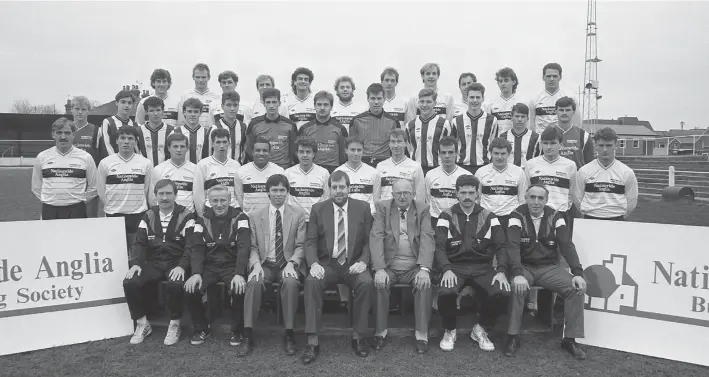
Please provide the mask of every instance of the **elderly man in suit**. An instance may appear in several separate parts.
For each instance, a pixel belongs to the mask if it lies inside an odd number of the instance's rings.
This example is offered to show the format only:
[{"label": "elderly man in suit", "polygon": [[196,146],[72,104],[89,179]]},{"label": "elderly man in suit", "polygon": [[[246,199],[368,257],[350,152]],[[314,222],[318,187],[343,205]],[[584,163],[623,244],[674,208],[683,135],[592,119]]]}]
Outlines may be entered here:
[{"label": "elderly man in suit", "polygon": [[262,295],[265,289],[270,292],[272,283],[281,282],[280,295],[283,311],[283,318],[285,325],[284,352],[289,355],[295,355],[296,349],[293,327],[299,299],[299,283],[305,275],[305,266],[303,254],[303,244],[305,240],[307,214],[303,209],[286,203],[286,199],[290,190],[289,182],[286,176],[281,174],[274,174],[266,180],[266,190],[270,202],[269,206],[252,212],[250,217],[251,241],[249,265],[250,271],[244,301],[244,340],[237,352],[238,356],[245,356],[251,353],[253,346],[253,338],[252,329],[260,310]]},{"label": "elderly man in suit", "polygon": [[371,306],[371,295],[373,288],[373,281],[367,266],[370,261],[369,236],[372,225],[371,207],[367,202],[349,198],[350,181],[348,175],[341,171],[336,171],[327,179],[330,189],[331,199],[313,205],[310,213],[304,250],[306,261],[310,270],[305,282],[305,290],[304,294],[306,321],[305,331],[308,335],[308,344],[302,357],[302,363],[308,364],[314,361],[319,353],[318,332],[321,321],[323,293],[326,287],[342,283],[354,290],[354,327],[352,345],[356,354],[361,357],[366,357],[369,353],[368,345],[362,337],[362,333],[368,330],[368,316]]},{"label": "elderly man in suit", "polygon": [[390,287],[395,283],[413,284],[414,290],[416,333],[416,352],[423,355],[428,349],[428,324],[430,319],[432,306],[432,294],[430,274],[435,252],[434,232],[431,226],[429,207],[422,199],[414,201],[412,181],[405,179],[398,179],[392,186],[393,199],[378,203],[370,236],[370,246],[372,267],[376,272],[374,280],[377,299],[376,330],[373,348],[378,351],[384,347],[387,331],[390,295]]}]

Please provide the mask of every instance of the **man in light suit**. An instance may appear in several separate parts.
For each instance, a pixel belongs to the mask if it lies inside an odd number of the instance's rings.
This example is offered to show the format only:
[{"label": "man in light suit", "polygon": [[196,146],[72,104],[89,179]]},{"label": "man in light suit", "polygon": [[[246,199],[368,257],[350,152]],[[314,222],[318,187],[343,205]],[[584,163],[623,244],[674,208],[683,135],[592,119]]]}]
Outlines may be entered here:
[{"label": "man in light suit", "polygon": [[266,190],[270,202],[269,206],[252,212],[250,217],[251,241],[249,265],[250,271],[244,301],[244,339],[238,351],[238,356],[245,356],[251,353],[253,346],[252,328],[258,316],[264,290],[271,291],[271,283],[281,282],[280,295],[286,332],[284,342],[284,352],[289,355],[295,355],[296,349],[293,327],[299,299],[299,285],[306,273],[303,252],[303,244],[305,240],[307,214],[303,209],[286,203],[286,199],[290,190],[289,182],[286,176],[281,174],[274,174],[266,180]]},{"label": "man in light suit", "polygon": [[370,244],[372,267],[376,272],[374,282],[377,299],[376,329],[373,347],[378,351],[384,347],[387,331],[390,296],[390,286],[398,283],[414,285],[414,297],[416,329],[416,352],[423,355],[428,349],[428,324],[430,319],[432,306],[432,294],[430,274],[435,252],[434,232],[431,225],[429,206],[421,200],[413,201],[413,183],[406,179],[398,179],[392,186],[393,199],[386,200],[378,203],[370,236]]},{"label": "man in light suit", "polygon": [[331,199],[313,205],[310,213],[304,250],[306,261],[310,269],[309,274],[306,279],[304,296],[306,320],[305,331],[308,335],[308,344],[301,359],[304,364],[309,364],[315,360],[319,352],[318,335],[321,319],[323,294],[326,287],[340,283],[347,284],[354,292],[354,327],[352,345],[356,354],[361,357],[366,357],[369,353],[368,345],[362,337],[362,333],[368,330],[368,316],[371,306],[371,295],[373,287],[372,277],[367,267],[370,261],[369,236],[372,225],[371,207],[367,202],[349,198],[350,181],[348,175],[341,171],[336,171],[329,177],[328,184],[330,188]]}]

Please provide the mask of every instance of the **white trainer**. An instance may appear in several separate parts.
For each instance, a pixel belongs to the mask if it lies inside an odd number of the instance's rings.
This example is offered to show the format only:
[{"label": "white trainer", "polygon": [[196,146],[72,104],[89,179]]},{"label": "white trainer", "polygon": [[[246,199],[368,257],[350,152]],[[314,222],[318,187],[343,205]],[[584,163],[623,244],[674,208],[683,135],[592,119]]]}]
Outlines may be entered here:
[{"label": "white trainer", "polygon": [[456,339],[456,334],[455,330],[445,330],[445,332],[442,339],[440,343],[440,346],[441,350],[446,351],[452,351],[454,348],[455,343]]},{"label": "white trainer", "polygon": [[487,352],[494,351],[495,349],[494,343],[490,340],[484,328],[478,324],[476,324],[471,332],[470,336],[472,340],[478,343],[480,349]]},{"label": "white trainer", "polygon": [[147,336],[148,336],[152,333],[152,329],[149,323],[144,324],[138,324],[133,335],[130,340],[130,344],[139,344],[143,342]]},{"label": "white trainer", "polygon": [[181,336],[181,328],[179,324],[171,323],[168,328],[168,330],[166,336],[164,340],[164,345],[168,345],[166,346],[177,344]]}]

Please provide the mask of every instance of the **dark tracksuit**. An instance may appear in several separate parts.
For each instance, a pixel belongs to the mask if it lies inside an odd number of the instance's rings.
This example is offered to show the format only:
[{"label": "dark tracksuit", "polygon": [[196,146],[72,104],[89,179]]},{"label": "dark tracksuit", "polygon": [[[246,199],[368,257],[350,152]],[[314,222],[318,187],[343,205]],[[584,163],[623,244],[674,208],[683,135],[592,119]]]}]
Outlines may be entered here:
[{"label": "dark tracksuit", "polygon": [[[496,273],[501,272],[506,273],[508,264],[505,246],[505,236],[497,217],[477,204],[469,217],[463,211],[458,203],[449,209],[442,212],[438,219],[436,230],[436,242],[435,261],[437,268],[442,274],[450,270],[457,276],[457,285],[452,288],[440,287],[438,305],[444,329],[451,330],[456,329],[456,297],[465,284],[472,285],[476,292],[482,295],[480,314],[480,325],[488,329],[493,326],[504,308],[509,293],[500,288],[499,283],[491,284]],[[497,257],[498,264],[496,269],[492,266],[493,257]]]},{"label": "dark tracksuit", "polygon": [[[572,284],[572,276],[582,276],[583,270],[574,246],[568,235],[568,230],[562,213],[555,211],[550,207],[546,206],[537,232],[527,204],[523,204],[512,212],[507,233],[508,239],[507,251],[509,258],[511,273],[513,277],[524,275],[530,286],[537,285],[560,294],[564,299],[565,337],[576,338],[584,338],[583,317],[585,295],[577,293]],[[519,335],[525,300],[525,295],[514,294],[510,302],[508,334]],[[571,273],[557,264],[559,251],[570,265]]]},{"label": "dark tracksuit", "polygon": [[[231,282],[235,275],[240,275],[246,280],[251,235],[248,223],[248,217],[238,209],[230,207],[224,216],[218,217],[212,208],[206,208],[203,218],[199,218],[192,239],[193,246],[191,250],[191,275],[201,274],[202,284],[198,290],[188,295],[187,300],[195,331],[205,331],[214,318],[207,320],[204,306],[202,302],[202,297],[206,291],[212,317],[218,312],[219,290],[216,284],[221,281],[229,290],[231,286]],[[239,333],[243,332],[243,294],[238,295],[230,290],[232,316],[231,327],[232,332]]]},{"label": "dark tracksuit", "polygon": [[141,268],[141,273],[123,281],[123,286],[132,319],[136,320],[145,316],[146,298],[143,289],[146,285],[167,281],[166,304],[170,319],[181,319],[184,303],[184,279],[172,281],[169,277],[170,272],[178,266],[187,271],[189,267],[190,243],[194,222],[194,215],[181,206],[176,204],[173,210],[172,218],[167,227],[167,231],[163,233],[158,206],[153,207],[144,213],[142,221],[147,227],[139,226],[132,249],[131,266],[136,265]]}]

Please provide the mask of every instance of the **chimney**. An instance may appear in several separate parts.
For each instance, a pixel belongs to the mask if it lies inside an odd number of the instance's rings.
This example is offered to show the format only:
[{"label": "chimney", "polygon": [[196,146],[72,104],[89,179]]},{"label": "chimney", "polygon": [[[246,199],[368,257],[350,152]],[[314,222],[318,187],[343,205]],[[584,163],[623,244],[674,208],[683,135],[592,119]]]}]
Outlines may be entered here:
[{"label": "chimney", "polygon": [[71,108],[72,108],[71,104],[71,100],[69,99],[67,99],[67,101],[65,105],[65,114],[71,114]]},{"label": "chimney", "polygon": [[142,98],[148,97],[150,95],[148,90],[143,90],[141,97]]},{"label": "chimney", "polygon": [[684,129],[685,122],[684,121],[680,121],[681,130],[685,130]]}]

